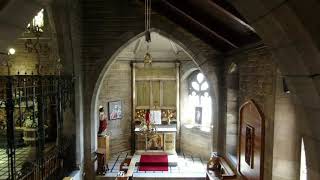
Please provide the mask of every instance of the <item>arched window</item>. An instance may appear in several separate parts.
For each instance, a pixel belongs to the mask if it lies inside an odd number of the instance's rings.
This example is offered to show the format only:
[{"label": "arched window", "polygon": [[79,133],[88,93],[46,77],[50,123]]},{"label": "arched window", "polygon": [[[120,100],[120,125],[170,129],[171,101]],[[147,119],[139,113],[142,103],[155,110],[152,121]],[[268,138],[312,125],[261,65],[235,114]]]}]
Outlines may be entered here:
[{"label": "arched window", "polygon": [[209,89],[209,85],[206,79],[203,74],[199,71],[196,71],[190,75],[189,78],[189,82],[188,86],[189,90],[189,96],[188,100],[190,116],[195,118],[194,119],[194,123],[201,126],[204,129],[210,126],[211,125],[212,109],[212,103]]},{"label": "arched window", "polygon": [[300,180],[307,180],[307,172],[306,159],[305,150],[304,141],[302,138],[301,145],[301,152],[300,167]]}]

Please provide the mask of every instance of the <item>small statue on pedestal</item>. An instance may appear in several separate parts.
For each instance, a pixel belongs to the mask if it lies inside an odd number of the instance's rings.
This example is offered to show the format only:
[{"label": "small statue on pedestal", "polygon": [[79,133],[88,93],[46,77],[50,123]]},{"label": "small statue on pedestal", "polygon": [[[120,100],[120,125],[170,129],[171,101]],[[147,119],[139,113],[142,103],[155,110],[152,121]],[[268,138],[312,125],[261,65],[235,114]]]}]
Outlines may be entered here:
[{"label": "small statue on pedestal", "polygon": [[107,125],[108,121],[107,123],[108,118],[105,112],[104,113],[104,108],[103,106],[99,106],[99,128],[98,135],[105,135],[107,131]]}]

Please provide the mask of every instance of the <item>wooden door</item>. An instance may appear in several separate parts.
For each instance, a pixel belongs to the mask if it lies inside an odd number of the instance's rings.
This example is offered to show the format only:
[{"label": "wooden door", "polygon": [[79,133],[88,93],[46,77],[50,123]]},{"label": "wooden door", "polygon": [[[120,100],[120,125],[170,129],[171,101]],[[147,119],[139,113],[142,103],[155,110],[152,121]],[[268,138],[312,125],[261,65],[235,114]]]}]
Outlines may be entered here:
[{"label": "wooden door", "polygon": [[239,150],[239,171],[242,176],[246,179],[251,180],[263,180],[263,161],[264,139],[264,121],[263,116],[261,112],[253,101],[248,101],[241,106],[240,111],[240,123]]}]

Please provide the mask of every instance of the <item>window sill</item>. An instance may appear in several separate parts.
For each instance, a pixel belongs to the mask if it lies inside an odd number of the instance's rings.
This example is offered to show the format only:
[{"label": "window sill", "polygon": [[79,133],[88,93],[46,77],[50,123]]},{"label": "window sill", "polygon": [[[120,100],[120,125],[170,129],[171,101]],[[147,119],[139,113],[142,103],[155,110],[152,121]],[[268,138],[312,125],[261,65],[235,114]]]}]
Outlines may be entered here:
[{"label": "window sill", "polygon": [[207,126],[203,126],[195,124],[186,124],[182,126],[185,127],[183,128],[189,129],[193,131],[198,131],[199,133],[199,131],[204,133],[206,134],[210,134],[212,132],[213,126],[209,127]]}]

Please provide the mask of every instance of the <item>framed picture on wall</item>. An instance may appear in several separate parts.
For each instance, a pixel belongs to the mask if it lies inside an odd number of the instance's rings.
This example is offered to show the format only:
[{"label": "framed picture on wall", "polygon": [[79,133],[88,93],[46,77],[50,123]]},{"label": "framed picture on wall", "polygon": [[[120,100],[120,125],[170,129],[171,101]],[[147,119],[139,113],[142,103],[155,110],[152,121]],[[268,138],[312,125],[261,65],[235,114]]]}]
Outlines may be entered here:
[{"label": "framed picture on wall", "polygon": [[114,120],[121,119],[122,117],[122,101],[120,100],[116,101],[112,101],[108,102],[108,110],[109,120]]},{"label": "framed picture on wall", "polygon": [[201,124],[202,122],[202,107],[195,107],[195,123],[197,124]]}]

